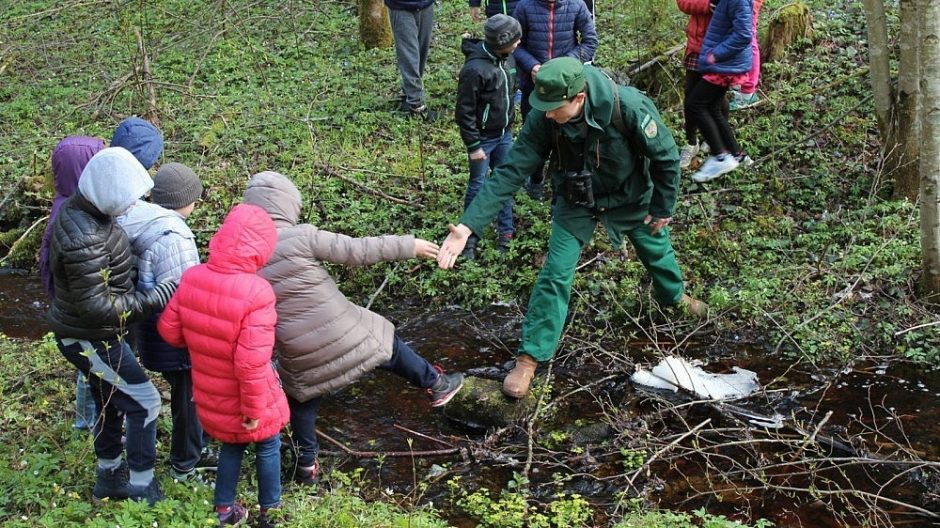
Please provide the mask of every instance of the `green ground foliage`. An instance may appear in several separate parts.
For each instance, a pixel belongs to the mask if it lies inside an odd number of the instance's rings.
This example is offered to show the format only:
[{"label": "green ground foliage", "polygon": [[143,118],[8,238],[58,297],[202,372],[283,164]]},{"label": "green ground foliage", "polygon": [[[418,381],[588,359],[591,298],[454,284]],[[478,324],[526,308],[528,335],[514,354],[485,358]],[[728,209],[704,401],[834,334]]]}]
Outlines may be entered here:
[{"label": "green ground foliage", "polygon": [[[466,154],[451,118],[463,31],[475,31],[462,1],[441,4],[425,84],[431,106],[442,118],[431,124],[397,115],[398,78],[393,49],[364,50],[357,41],[355,2],[144,1],[55,3],[48,0],[11,1],[0,13],[0,247],[3,265],[32,269],[51,197],[49,153],[65,134],[109,136],[115,124],[126,116],[150,112],[150,89],[166,144],[165,159],[193,166],[212,192],[190,219],[203,248],[254,172],[273,169],[292,177],[305,196],[304,220],[355,236],[405,232],[440,242],[461,212],[467,172]],[[813,2],[815,37],[797,45],[783,61],[764,65],[760,105],[732,116],[741,144],[758,163],[704,186],[685,178],[671,233],[692,294],[709,301],[718,315],[697,331],[723,336],[761,336],[758,344],[812,363],[844,362],[868,354],[895,354],[936,365],[940,339],[935,313],[915,298],[920,262],[917,207],[890,200],[891,178],[882,172],[865,67],[867,59],[860,2]],[[0,519],[12,526],[60,526],[73,522],[95,526],[206,525],[210,492],[167,483],[170,502],[151,511],[129,502],[94,509],[87,501],[93,455],[89,440],[60,420],[69,401],[70,371],[47,342],[13,355],[4,340],[2,381],[3,395]],[[550,223],[549,206],[517,194],[517,235],[507,255],[498,254],[489,232],[475,262],[461,263],[457,272],[440,271],[431,262],[335,270],[346,294],[363,302],[387,280],[378,304],[410,300],[431,306],[458,303],[471,309],[497,301],[524,302],[544,257]],[[589,338],[615,326],[626,341],[660,317],[650,300],[648,279],[639,261],[620,257],[600,232],[575,283],[571,333]],[[600,47],[596,63],[619,73],[683,42],[684,17],[666,0],[643,3],[616,0],[599,6]],[[360,526],[436,525],[421,513],[404,513],[378,505],[364,506],[354,493],[330,495],[315,501],[288,493],[285,504],[301,518],[327,526],[345,526],[343,519],[356,519]],[[676,514],[676,519],[624,526],[723,526],[718,519]],[[658,66],[657,79],[672,79],[673,92],[683,83],[680,52]],[[660,110],[676,132],[681,129],[681,106],[665,102]],[[558,509],[579,520],[581,503],[567,496]],[[767,0],[761,26],[785,1]],[[151,79],[145,78],[136,32],[148,57]],[[363,521],[380,507],[386,521]]]}]

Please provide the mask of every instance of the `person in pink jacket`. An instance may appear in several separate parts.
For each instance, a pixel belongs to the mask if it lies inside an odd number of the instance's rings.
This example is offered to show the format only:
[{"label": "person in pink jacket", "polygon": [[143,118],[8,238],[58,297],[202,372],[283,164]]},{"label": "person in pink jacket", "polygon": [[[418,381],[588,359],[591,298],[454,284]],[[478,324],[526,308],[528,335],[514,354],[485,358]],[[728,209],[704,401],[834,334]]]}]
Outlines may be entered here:
[{"label": "person in pink jacket", "polygon": [[248,443],[255,443],[261,526],[271,526],[267,511],[280,504],[280,431],[289,419],[289,408],[277,374],[271,363],[275,336],[276,315],[274,290],[257,272],[272,256],[278,239],[275,225],[267,213],[258,206],[241,204],[232,209],[210,242],[208,262],[188,269],[182,275],[179,288],[159,319],[158,332],[170,346],[188,348],[191,357],[194,400],[198,417],[206,432],[221,442],[215,493],[215,506],[221,525],[233,525],[247,519],[247,509],[235,502],[235,493],[243,454]]},{"label": "person in pink jacket", "polygon": [[730,107],[731,111],[747,108],[758,103],[758,97],[756,92],[759,81],[761,64],[757,30],[758,22],[758,18],[764,2],[764,0],[753,0],[753,14],[751,47],[752,51],[752,65],[751,69],[742,82],[739,88],[730,91],[731,96]]}]

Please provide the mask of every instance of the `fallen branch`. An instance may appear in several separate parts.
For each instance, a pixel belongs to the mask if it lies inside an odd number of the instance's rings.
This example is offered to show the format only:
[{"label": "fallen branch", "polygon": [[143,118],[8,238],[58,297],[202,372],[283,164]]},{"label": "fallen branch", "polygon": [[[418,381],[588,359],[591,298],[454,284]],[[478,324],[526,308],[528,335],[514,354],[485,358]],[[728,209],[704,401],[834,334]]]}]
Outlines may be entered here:
[{"label": "fallen branch", "polygon": [[394,427],[405,432],[439,443],[453,449],[453,444],[444,441],[424,434],[407,428],[398,424],[393,424]]},{"label": "fallen branch", "polygon": [[14,241],[6,255],[2,258],[0,258],[0,264],[5,263],[14,253],[17,247],[29,234],[38,224],[49,219],[49,214],[37,220],[15,241]]},{"label": "fallen branch", "polygon": [[685,49],[686,45],[684,43],[676,46],[670,49],[648,61],[640,65],[629,68],[626,72],[627,76],[632,76],[642,72],[657,64],[658,64],[665,60],[670,58],[681,50]]},{"label": "fallen branch", "polygon": [[[387,452],[369,451],[360,451],[352,449],[318,429],[316,432],[319,436],[340,448],[344,454],[359,458],[368,458],[391,457],[395,458],[412,457],[427,457],[453,455],[459,453],[459,448],[453,448],[437,450],[413,451],[391,451]],[[338,453],[322,452],[326,455],[336,456]]]},{"label": "fallen branch", "polygon": [[343,175],[329,165],[320,163],[315,165],[319,170],[328,176],[334,177],[352,185],[369,194],[380,197],[397,204],[407,205],[421,209],[426,208],[422,204],[411,202],[404,199],[391,196],[379,190],[367,186],[361,183],[351,179]]}]

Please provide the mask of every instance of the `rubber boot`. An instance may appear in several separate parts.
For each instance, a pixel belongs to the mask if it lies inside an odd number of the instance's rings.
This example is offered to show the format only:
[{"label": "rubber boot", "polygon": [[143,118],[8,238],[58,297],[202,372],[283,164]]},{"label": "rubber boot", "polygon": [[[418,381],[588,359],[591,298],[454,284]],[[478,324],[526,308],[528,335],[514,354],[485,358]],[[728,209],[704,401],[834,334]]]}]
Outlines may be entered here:
[{"label": "rubber boot", "polygon": [[504,380],[503,385],[502,392],[507,396],[518,399],[525,397],[529,390],[531,382],[538,364],[537,360],[526,354],[520,354],[516,359],[515,365]]}]

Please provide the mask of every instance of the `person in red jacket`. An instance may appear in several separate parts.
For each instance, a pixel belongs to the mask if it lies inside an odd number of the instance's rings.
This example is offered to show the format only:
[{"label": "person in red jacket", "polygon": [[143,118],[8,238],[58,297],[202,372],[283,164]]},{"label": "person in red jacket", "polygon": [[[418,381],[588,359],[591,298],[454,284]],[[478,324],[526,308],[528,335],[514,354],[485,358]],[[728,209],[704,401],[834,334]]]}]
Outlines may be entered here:
[{"label": "person in red jacket", "polygon": [[237,524],[247,518],[247,509],[234,501],[243,453],[248,443],[255,443],[261,526],[271,526],[267,511],[280,504],[280,431],[289,419],[289,408],[277,374],[271,363],[275,336],[276,315],[274,290],[257,272],[271,257],[277,243],[277,230],[269,215],[260,207],[242,204],[232,209],[210,242],[208,262],[188,269],[182,275],[179,288],[159,320],[158,332],[171,346],[188,348],[191,357],[194,400],[198,417],[206,432],[221,442],[215,493],[215,505],[221,525]]}]

